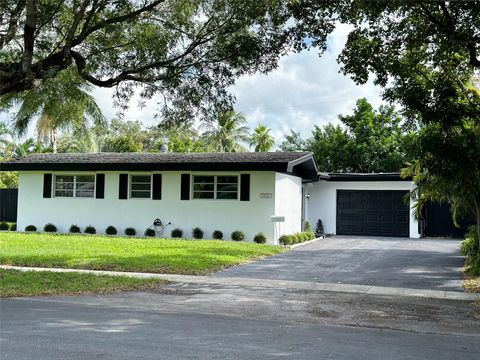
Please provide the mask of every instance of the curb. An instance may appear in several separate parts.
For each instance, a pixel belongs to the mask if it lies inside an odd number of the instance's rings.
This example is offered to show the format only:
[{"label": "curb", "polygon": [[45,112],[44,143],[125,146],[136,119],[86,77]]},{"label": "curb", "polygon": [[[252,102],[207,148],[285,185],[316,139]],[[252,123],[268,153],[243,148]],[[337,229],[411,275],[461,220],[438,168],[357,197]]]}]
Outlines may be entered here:
[{"label": "curb", "polygon": [[326,237],[322,236],[308,241],[296,244],[286,246],[286,248],[290,249],[294,249],[300,247],[316,242],[325,238]]},{"label": "curb", "polygon": [[480,293],[468,293],[453,291],[386,287],[366,285],[361,285],[330,283],[322,283],[299,281],[262,279],[231,277],[216,277],[173,274],[164,274],[129,272],[106,271],[74,269],[54,268],[24,267],[16,266],[0,265],[0,269],[10,269],[22,271],[76,272],[77,273],[87,273],[99,275],[117,276],[121,276],[137,278],[145,278],[160,279],[172,282],[199,285],[238,286],[290,290],[315,291],[321,292],[344,293],[364,295],[402,297],[409,297],[447,300],[470,301],[480,300]]}]

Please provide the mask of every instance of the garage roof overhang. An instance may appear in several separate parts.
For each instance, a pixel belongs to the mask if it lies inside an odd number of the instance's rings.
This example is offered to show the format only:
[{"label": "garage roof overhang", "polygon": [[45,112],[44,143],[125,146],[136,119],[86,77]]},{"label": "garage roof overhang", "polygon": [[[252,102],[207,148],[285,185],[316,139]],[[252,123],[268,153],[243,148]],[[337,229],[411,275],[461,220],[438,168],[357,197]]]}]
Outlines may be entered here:
[{"label": "garage roof overhang", "polygon": [[400,172],[393,172],[389,173],[319,173],[319,180],[332,181],[346,181],[350,182],[375,181],[412,181],[412,177],[405,178],[401,177]]}]

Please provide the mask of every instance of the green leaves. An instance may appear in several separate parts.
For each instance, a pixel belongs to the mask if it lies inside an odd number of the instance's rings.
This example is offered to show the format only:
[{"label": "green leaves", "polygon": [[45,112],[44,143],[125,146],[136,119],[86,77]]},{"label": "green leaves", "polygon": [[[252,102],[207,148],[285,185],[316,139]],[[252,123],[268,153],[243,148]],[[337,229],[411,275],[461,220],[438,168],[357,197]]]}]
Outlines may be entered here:
[{"label": "green leaves", "polygon": [[[297,1],[261,0],[151,0],[147,1],[124,0],[115,2],[103,1],[42,1],[29,4],[30,11],[27,15],[25,2],[3,2],[0,9],[6,29],[0,30],[0,94],[8,94],[36,88],[67,69],[73,70],[91,84],[104,87],[115,87],[120,105],[124,106],[137,88],[141,88],[141,95],[147,99],[157,93],[164,97],[164,106],[161,110],[164,121],[177,124],[195,119],[214,120],[217,114],[232,105],[233,97],[226,91],[238,76],[258,71],[266,72],[276,67],[279,57],[292,47],[294,39],[290,34],[291,8]],[[34,42],[33,52],[21,46],[27,36]],[[26,22],[37,28],[32,37],[24,31]],[[14,34],[13,38],[2,35],[9,32],[9,23]]]},{"label": "green leaves", "polygon": [[352,115],[344,116],[340,115],[339,119],[344,126],[328,124],[323,127],[315,126],[309,139],[303,140],[298,133],[292,132],[280,146],[282,150],[294,151],[303,150],[312,151],[315,155],[320,171],[327,172],[398,172],[406,158],[406,151],[404,144],[408,136],[408,131],[404,128],[402,120],[393,107],[382,106],[376,111],[366,99],[359,99]]},{"label": "green leaves", "polygon": [[241,144],[249,141],[249,129],[245,126],[246,120],[244,116],[233,111],[228,111],[221,113],[216,121],[212,123],[206,123],[201,126],[205,130],[203,136],[208,146],[210,151],[219,152],[240,152],[248,150]]}]

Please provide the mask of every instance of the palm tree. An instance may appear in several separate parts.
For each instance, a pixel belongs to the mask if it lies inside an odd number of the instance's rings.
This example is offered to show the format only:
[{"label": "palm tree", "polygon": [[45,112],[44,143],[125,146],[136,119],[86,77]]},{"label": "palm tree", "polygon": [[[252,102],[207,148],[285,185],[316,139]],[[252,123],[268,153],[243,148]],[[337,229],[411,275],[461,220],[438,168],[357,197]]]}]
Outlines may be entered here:
[{"label": "palm tree", "polygon": [[20,135],[24,135],[33,119],[37,119],[36,128],[39,139],[49,142],[54,152],[56,153],[58,130],[67,130],[78,136],[83,136],[88,133],[89,126],[91,121],[95,124],[104,123],[105,119],[100,109],[92,96],[88,93],[91,89],[91,85],[67,68],[56,77],[48,80],[38,88],[18,93],[14,93],[3,96],[0,100],[0,109],[19,108],[14,117],[15,128]]},{"label": "palm tree", "polygon": [[249,129],[245,126],[246,120],[244,116],[233,111],[228,111],[221,114],[218,119],[217,123],[208,123],[200,126],[206,130],[203,135],[208,145],[209,150],[219,152],[242,152],[248,150],[240,143],[244,142],[248,142],[249,136]]},{"label": "palm tree", "polygon": [[37,140],[36,142],[33,138],[29,138],[24,141],[25,142],[19,143],[12,143],[9,156],[16,158],[23,157],[29,154],[34,153],[38,153],[43,151],[42,145]]},{"label": "palm tree", "polygon": [[0,155],[4,153],[5,153],[7,147],[11,142],[12,133],[8,128],[5,123],[1,122],[0,123]]},{"label": "palm tree", "polygon": [[254,131],[250,139],[250,146],[254,148],[255,152],[267,152],[271,150],[275,143],[274,139],[270,134],[270,130],[266,125],[259,124],[257,128]]}]

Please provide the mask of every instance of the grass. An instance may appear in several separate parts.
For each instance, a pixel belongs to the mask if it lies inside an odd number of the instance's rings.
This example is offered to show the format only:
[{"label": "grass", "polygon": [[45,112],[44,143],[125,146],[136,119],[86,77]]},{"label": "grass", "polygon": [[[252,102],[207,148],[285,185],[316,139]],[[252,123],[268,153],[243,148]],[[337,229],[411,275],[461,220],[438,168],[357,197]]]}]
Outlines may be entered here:
[{"label": "grass", "polygon": [[69,273],[57,273],[45,271],[39,272],[32,271],[24,272],[16,270],[6,270],[0,269],[0,297],[38,296],[41,295],[72,295],[114,292],[132,290],[145,290],[165,283],[164,281],[156,279],[137,279],[120,276],[109,276],[89,274]]},{"label": "grass", "polygon": [[282,247],[269,245],[261,245],[250,243],[209,240],[196,240],[144,239],[109,237],[103,236],[42,234],[1,233],[0,238],[0,263],[8,265],[46,267],[72,268],[104,270],[189,274],[204,274],[224,268],[285,251]]}]

